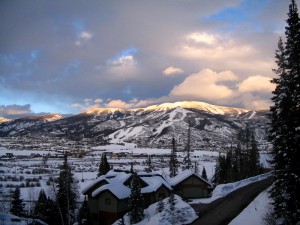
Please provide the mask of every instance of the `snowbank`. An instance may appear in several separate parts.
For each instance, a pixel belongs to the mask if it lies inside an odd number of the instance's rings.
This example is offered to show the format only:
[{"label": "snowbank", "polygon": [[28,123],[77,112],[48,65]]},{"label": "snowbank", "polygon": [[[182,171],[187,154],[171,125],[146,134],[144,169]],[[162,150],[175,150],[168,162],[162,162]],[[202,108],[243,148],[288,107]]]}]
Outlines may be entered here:
[{"label": "snowbank", "polygon": [[269,209],[273,206],[271,204],[271,200],[269,197],[268,191],[270,188],[263,192],[258,195],[240,214],[233,220],[228,224],[231,225],[241,225],[239,224],[247,225],[251,225],[264,224],[264,218]]},{"label": "snowbank", "polygon": [[[175,209],[173,213],[170,209],[170,206],[168,202],[168,198],[167,198],[163,200],[164,204],[164,210],[161,212],[157,212],[156,208],[158,203],[155,203],[151,205],[146,209],[144,211],[145,216],[143,220],[135,225],[139,225],[174,225],[180,225],[189,224],[191,223],[198,217],[195,212],[193,208],[188,204],[183,201],[179,196],[175,195]],[[130,219],[127,213],[124,217],[124,221],[126,225],[130,225]],[[113,225],[117,225],[119,224],[121,220],[117,220]]]},{"label": "snowbank", "polygon": [[192,203],[203,203],[205,204],[210,203],[215,200],[220,198],[224,197],[235,190],[250,184],[258,181],[263,180],[271,176],[272,176],[272,172],[264,174],[263,174],[249,178],[239,181],[233,183],[223,184],[217,185],[212,194],[212,197],[204,199],[195,199],[190,202]]},{"label": "snowbank", "polygon": [[40,220],[27,218],[25,218],[27,219],[19,217],[12,214],[10,214],[0,213],[0,224],[11,225],[26,225],[30,223],[33,223],[41,225],[48,225]]}]

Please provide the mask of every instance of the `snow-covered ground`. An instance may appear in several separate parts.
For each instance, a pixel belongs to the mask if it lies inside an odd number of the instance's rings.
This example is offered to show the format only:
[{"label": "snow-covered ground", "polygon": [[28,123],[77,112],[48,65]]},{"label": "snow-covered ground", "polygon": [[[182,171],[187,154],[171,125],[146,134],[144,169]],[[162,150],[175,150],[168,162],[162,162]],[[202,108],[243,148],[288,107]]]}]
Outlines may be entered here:
[{"label": "snow-covered ground", "polygon": [[22,218],[11,214],[1,213],[0,214],[0,224],[7,225],[27,225],[35,222],[39,224],[40,225],[45,224],[43,225],[48,225],[40,220],[27,218]]},{"label": "snow-covered ground", "polygon": [[205,204],[210,203],[215,200],[220,198],[224,197],[235,190],[255,182],[265,179],[270,176],[272,176],[272,172],[268,173],[245,179],[243,180],[232,183],[224,184],[217,185],[214,190],[212,194],[212,197],[208,198],[200,199],[195,199],[190,202],[192,203],[203,203]]},{"label": "snow-covered ground", "polygon": [[263,225],[265,221],[264,220],[264,219],[266,215],[272,207],[271,203],[271,199],[269,197],[269,192],[268,194],[269,188],[258,195],[241,213],[233,220],[228,224],[231,225],[242,225],[240,224],[247,225]]},{"label": "snow-covered ground", "polygon": [[[9,201],[10,194],[14,189],[16,185],[24,185],[21,189],[21,198],[26,201],[36,201],[40,190],[43,188],[47,195],[51,195],[53,187],[47,184],[50,178],[54,178],[58,176],[59,172],[59,167],[63,162],[62,157],[49,157],[46,163],[41,157],[32,158],[31,155],[39,153],[40,155],[49,154],[49,151],[25,150],[17,150],[0,148],[0,156],[6,156],[6,153],[10,153],[19,158],[2,158],[0,165],[0,200],[4,198]],[[171,149],[162,149],[138,148],[132,144],[125,144],[121,145],[111,144],[113,145],[101,146],[93,148],[90,155],[88,155],[83,158],[69,158],[68,161],[72,167],[74,176],[78,181],[77,185],[80,198],[79,201],[83,200],[84,196],[81,194],[81,190],[87,186],[96,179],[101,155],[103,152],[122,153],[129,153],[129,156],[119,158],[115,156],[108,155],[108,162],[116,169],[129,170],[131,161],[134,163],[134,169],[138,171],[144,171],[146,167],[145,163],[146,159],[146,155],[139,157],[131,157],[131,154],[136,155],[145,154],[153,156],[152,161],[155,172],[162,174],[167,179],[169,174],[168,163],[168,157],[164,156],[160,157],[158,156],[170,154]],[[213,176],[217,158],[220,153],[211,151],[194,151],[191,155],[193,161],[196,162],[200,173],[200,175],[204,167],[210,180]],[[178,151],[178,160],[182,162],[184,154]],[[49,171],[45,173],[33,172],[45,168]],[[27,179],[31,181],[26,182]]]},{"label": "snow-covered ground", "polygon": [[[50,157],[47,162],[43,162],[43,157],[31,158],[31,155],[37,153],[46,155],[50,151],[24,150],[16,150],[0,148],[0,157],[6,155],[6,153],[12,153],[16,156],[23,156],[23,158],[3,158],[0,163],[0,200],[10,200],[10,195],[16,185],[26,184],[21,189],[21,198],[26,201],[36,201],[40,190],[44,189],[47,195],[51,196],[53,193],[52,187],[47,184],[49,178],[58,176],[59,172],[59,167],[63,162],[63,158],[58,158]],[[168,162],[168,158],[162,155],[170,154],[171,149],[162,149],[138,148],[132,144],[125,144],[121,145],[114,144],[92,148],[91,155],[88,155],[83,158],[69,158],[69,162],[73,169],[74,176],[77,180],[78,191],[80,196],[79,200],[83,200],[84,196],[81,194],[81,190],[90,184],[96,178],[100,160],[100,157],[103,152],[120,153],[127,153],[135,155],[145,154],[153,156],[152,161],[156,172],[162,174],[167,180],[169,175]],[[210,181],[214,173],[217,158],[219,154],[217,151],[205,151],[195,150],[191,155],[192,160],[197,163],[200,173],[200,175],[204,167],[207,173],[208,178]],[[234,183],[223,185],[218,185],[215,189],[211,198],[192,200],[192,203],[208,203],[217,199],[225,196],[231,192],[250,183],[263,179],[269,175],[262,175]],[[138,171],[144,171],[146,158],[145,156],[137,157],[120,157],[108,156],[108,160],[114,169],[120,169],[129,170],[131,161],[134,163],[134,169]],[[151,206],[145,211],[146,219],[139,225],[150,224],[159,224],[166,225],[170,224],[167,214],[167,212],[161,213],[154,213],[156,206]],[[181,212],[184,219],[187,214],[186,218],[195,219],[187,204],[177,198],[177,204],[178,216]],[[268,165],[271,156],[267,154],[261,154],[261,163]],[[9,203],[5,202],[4,204],[0,204],[1,212],[8,212],[10,207]],[[50,173],[33,173],[38,169],[45,168],[45,164]],[[177,152],[178,160],[182,161],[184,156],[184,152]],[[33,208],[33,203],[26,203],[28,211]],[[29,181],[25,180],[32,179]]]},{"label": "snow-covered ground", "polygon": [[[175,212],[176,216],[173,217],[169,209],[170,207],[166,197],[164,201],[166,211],[159,213],[156,211],[157,203],[151,204],[144,212],[146,217],[137,225],[168,225],[173,224],[177,225],[188,224],[195,220],[198,216],[196,215],[194,210],[185,202],[178,196],[176,198],[176,208]],[[266,190],[257,196],[250,205],[241,212],[229,225],[260,225],[264,224],[263,218],[266,214],[271,206],[269,197],[268,190]],[[217,199],[225,196],[237,189],[255,182],[265,179],[271,175],[271,173],[261,175],[257,176],[233,183],[225,184],[218,185],[215,189],[211,198],[201,199],[196,199],[188,202],[191,203],[209,203]],[[125,224],[129,224],[129,217],[127,213],[124,217]],[[113,223],[116,225],[120,222],[120,220]]]},{"label": "snow-covered ground", "polygon": [[[170,211],[170,205],[167,198],[163,200],[164,206],[164,210],[161,212],[157,212],[157,203],[152,204],[148,208],[144,210],[144,219],[138,223],[135,224],[138,225],[178,225],[189,224],[194,221],[198,217],[193,208],[188,204],[182,200],[179,196],[175,195],[175,207],[174,211]],[[126,225],[130,225],[130,219],[127,213],[124,217],[124,221]],[[113,225],[117,225],[119,224],[121,220],[117,220]]]},{"label": "snow-covered ground", "polygon": [[[0,184],[2,184],[2,192],[5,192],[6,187],[11,184],[15,185],[19,185],[23,182],[18,181],[14,181],[7,179],[8,176],[13,177],[23,177],[24,181],[28,178],[42,178],[40,181],[39,187],[27,187],[21,188],[22,198],[25,200],[32,200],[30,192],[38,193],[42,187],[46,192],[49,188],[46,183],[50,176],[54,177],[58,176],[59,170],[59,166],[63,163],[61,158],[49,158],[46,163],[48,169],[52,172],[49,174],[33,174],[33,170],[39,168],[43,168],[43,162],[41,157],[37,158],[30,158],[31,154],[48,154],[50,151],[22,150],[14,150],[1,148],[0,157],[6,155],[6,153],[12,153],[16,156],[25,156],[21,159],[8,159],[0,163]],[[93,148],[93,155],[84,157],[80,159],[76,158],[70,158],[69,163],[74,167],[74,176],[78,179],[79,192],[86,186],[96,178],[100,157],[103,152],[121,153],[129,153],[135,155],[143,154],[152,155],[164,155],[170,153],[171,149],[138,148],[133,144],[127,144],[119,145],[115,144],[97,147]],[[217,158],[219,154],[217,151],[203,151],[197,150],[191,153],[191,157],[194,162],[196,162],[200,172],[205,168],[209,180],[211,179],[214,173]],[[143,171],[145,167],[144,163],[146,159],[145,156],[140,158],[125,157],[117,158],[118,157],[108,157],[109,163],[116,169],[130,169],[130,163],[134,161],[134,168],[139,171]],[[161,173],[166,178],[168,178],[169,171],[167,157],[159,158],[160,157],[151,159],[157,173]],[[268,154],[261,154],[261,162],[266,166],[270,157]],[[185,153],[181,152],[176,153],[180,162],[183,158]],[[13,189],[12,187],[8,187],[8,189]],[[209,201],[207,199],[202,201]]]}]

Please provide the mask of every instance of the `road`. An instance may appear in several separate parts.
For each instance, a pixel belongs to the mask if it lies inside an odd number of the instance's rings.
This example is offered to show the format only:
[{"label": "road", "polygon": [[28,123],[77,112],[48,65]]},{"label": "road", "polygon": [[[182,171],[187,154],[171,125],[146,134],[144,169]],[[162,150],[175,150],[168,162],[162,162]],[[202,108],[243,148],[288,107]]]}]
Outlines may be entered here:
[{"label": "road", "polygon": [[236,190],[224,197],[220,199],[218,199],[213,202],[209,204],[198,204],[192,205],[196,212],[198,212],[199,218],[191,224],[194,225],[226,225],[238,215],[245,207],[251,203],[256,196],[271,185],[273,181],[272,177],[264,180],[253,183],[241,188]]}]

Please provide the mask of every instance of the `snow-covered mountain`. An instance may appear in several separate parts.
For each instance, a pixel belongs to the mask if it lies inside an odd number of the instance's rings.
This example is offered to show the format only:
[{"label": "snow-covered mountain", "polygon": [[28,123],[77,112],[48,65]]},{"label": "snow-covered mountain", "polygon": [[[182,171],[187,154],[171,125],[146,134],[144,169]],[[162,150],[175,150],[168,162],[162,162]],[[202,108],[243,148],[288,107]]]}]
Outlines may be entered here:
[{"label": "snow-covered mountain", "polygon": [[0,125],[2,123],[11,121],[11,119],[3,118],[5,117],[0,117]]},{"label": "snow-covered mountain", "polygon": [[57,114],[46,114],[48,115],[37,116],[33,116],[25,117],[13,120],[7,120],[0,123],[0,136],[12,136],[17,135],[17,136],[21,133],[19,132],[25,131],[31,127],[35,127],[40,125],[58,120],[63,118],[61,115]]},{"label": "snow-covered mountain", "polygon": [[232,108],[214,105],[203,102],[189,101],[182,101],[184,102],[166,103],[163,104],[150,106],[144,109],[147,111],[159,111],[168,110],[176,108],[193,109],[201,111],[210,112],[210,113],[223,115],[228,114],[239,114],[249,112],[249,110],[242,109],[236,108]]},{"label": "snow-covered mountain", "polygon": [[47,115],[43,117],[30,117],[18,119],[0,124],[0,137],[31,137],[36,139],[40,137],[80,140],[90,140],[99,145],[105,143],[117,143],[130,142],[145,147],[169,147],[173,136],[175,137],[178,144],[182,146],[186,143],[188,127],[191,126],[191,143],[194,148],[216,148],[231,144],[235,140],[239,130],[245,128],[246,124],[255,130],[256,139],[262,144],[267,143],[268,119],[265,112],[256,112],[248,110],[213,105],[201,102],[175,102],[128,110],[115,108],[102,108],[92,109],[86,112],[66,118],[62,118],[58,115]]}]

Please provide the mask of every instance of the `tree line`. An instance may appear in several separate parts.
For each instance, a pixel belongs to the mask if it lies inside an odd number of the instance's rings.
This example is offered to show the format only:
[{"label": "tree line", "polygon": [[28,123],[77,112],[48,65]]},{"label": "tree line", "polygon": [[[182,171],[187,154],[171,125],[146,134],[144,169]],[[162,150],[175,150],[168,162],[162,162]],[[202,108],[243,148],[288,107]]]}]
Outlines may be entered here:
[{"label": "tree line", "polygon": [[260,162],[259,152],[253,131],[250,130],[248,125],[245,130],[240,131],[237,136],[237,142],[236,146],[231,148],[226,155],[219,155],[216,166],[215,173],[213,177],[213,181],[215,184],[235,182],[249,177],[255,176],[262,173],[263,168]]}]

